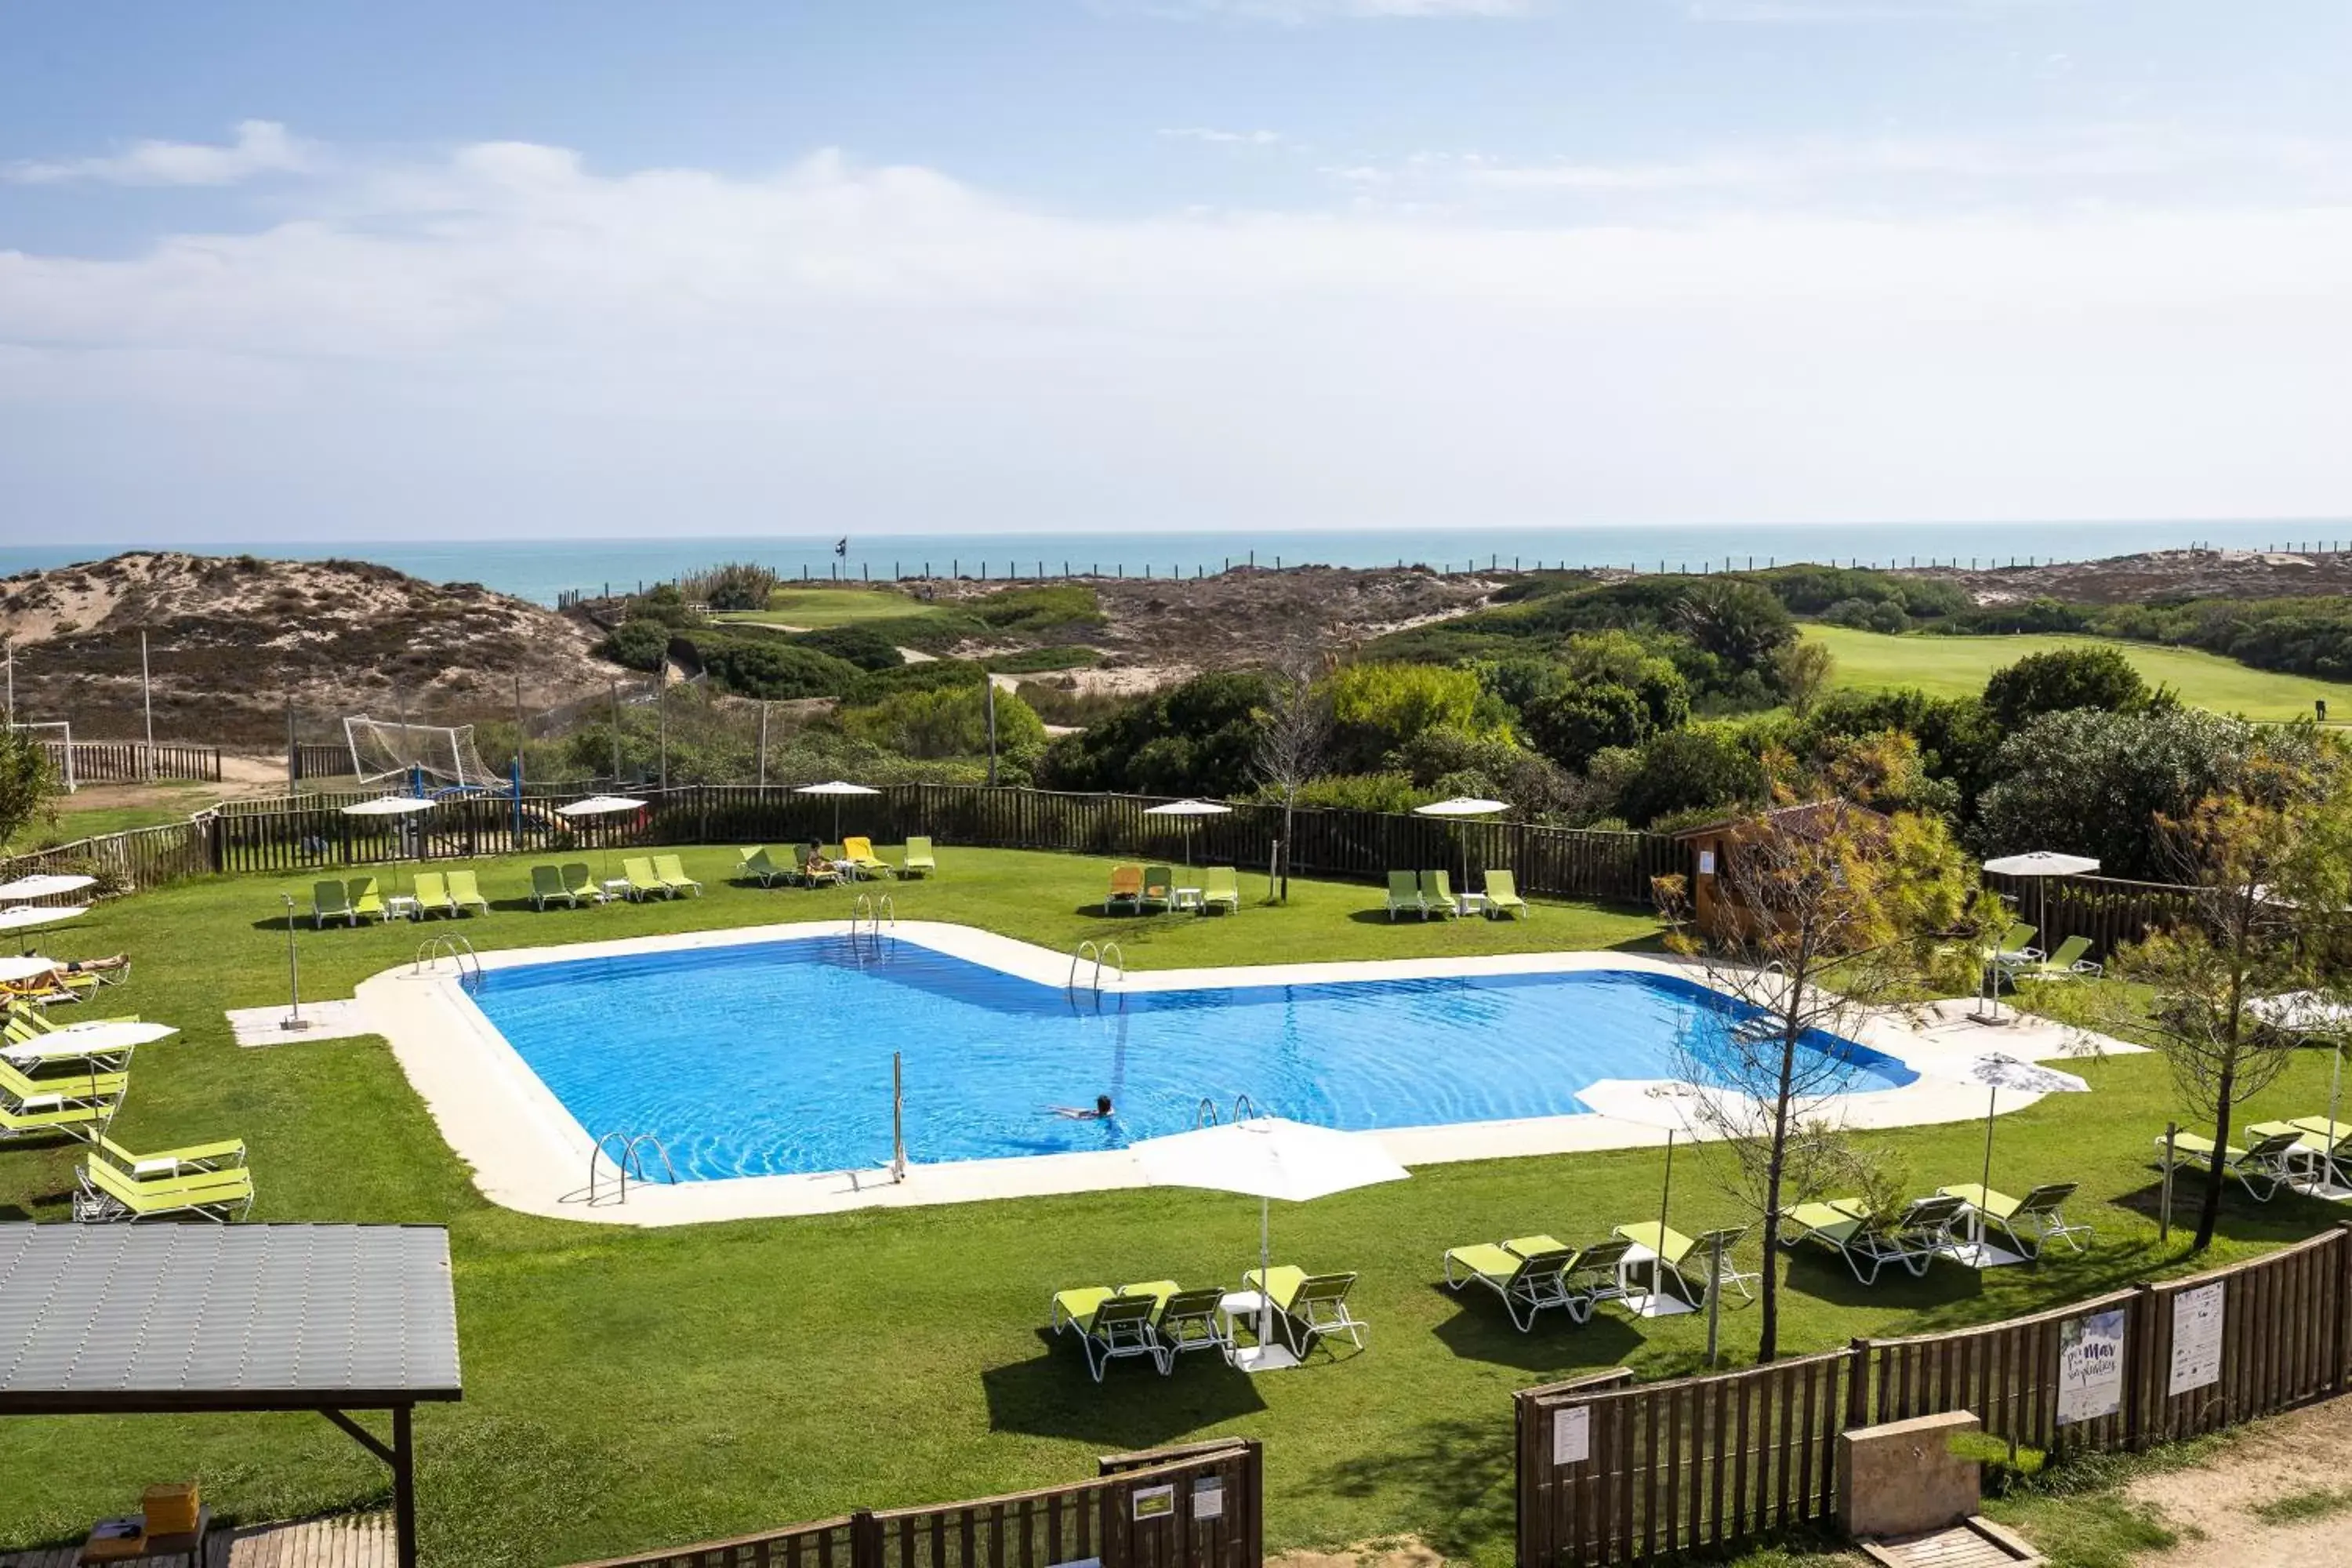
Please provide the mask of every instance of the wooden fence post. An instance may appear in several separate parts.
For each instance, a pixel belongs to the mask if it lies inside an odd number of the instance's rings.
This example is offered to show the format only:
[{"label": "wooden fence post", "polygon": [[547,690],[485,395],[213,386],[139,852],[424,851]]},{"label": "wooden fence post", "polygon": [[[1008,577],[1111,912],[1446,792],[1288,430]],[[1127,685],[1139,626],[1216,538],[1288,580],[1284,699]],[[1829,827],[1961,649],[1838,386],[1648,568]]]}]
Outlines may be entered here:
[{"label": "wooden fence post", "polygon": [[859,1509],[852,1514],[850,1523],[850,1568],[883,1568],[886,1554],[880,1525],[870,1510]]}]

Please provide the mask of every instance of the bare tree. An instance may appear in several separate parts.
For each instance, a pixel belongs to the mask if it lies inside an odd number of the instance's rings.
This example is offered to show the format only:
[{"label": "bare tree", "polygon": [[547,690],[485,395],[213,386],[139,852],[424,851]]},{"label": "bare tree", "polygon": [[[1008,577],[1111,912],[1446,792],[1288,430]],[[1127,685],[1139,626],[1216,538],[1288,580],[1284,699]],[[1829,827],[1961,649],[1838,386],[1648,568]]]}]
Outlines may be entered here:
[{"label": "bare tree", "polygon": [[1785,1208],[1817,1194],[1821,1176],[1843,1155],[1824,1111],[1852,1079],[1851,1062],[1808,1039],[1817,1032],[1850,1037],[1874,999],[1923,972],[1931,934],[1950,931],[1965,918],[1969,889],[1964,864],[1938,819],[1877,814],[1832,801],[1769,812],[1737,823],[1721,839],[1708,908],[1694,911],[1682,879],[1661,879],[1657,887],[1671,946],[1696,959],[1705,974],[1705,996],[1677,1037],[1678,1075],[1700,1089],[1685,1098],[1686,1116],[1718,1140],[1706,1146],[1720,1182],[1752,1215],[1763,1244],[1758,1361],[1777,1355],[1780,1216]]},{"label": "bare tree", "polygon": [[1330,746],[1334,721],[1328,689],[1318,683],[1324,667],[1311,642],[1301,641],[1289,647],[1268,674],[1268,703],[1262,716],[1253,756],[1253,769],[1265,787],[1278,797],[1283,806],[1282,847],[1279,896],[1286,902],[1298,792],[1322,770]]},{"label": "bare tree", "polygon": [[2142,1029],[2168,1059],[2178,1091],[2209,1124],[2212,1148],[2193,1247],[2201,1251],[2213,1240],[2226,1177],[2225,1160],[2237,1109],[2272,1084],[2294,1058],[2294,1036],[2263,1026],[2251,1005],[2266,996],[2308,988],[2319,979],[2315,956],[2347,900],[2347,840],[2352,837],[2352,814],[2332,754],[2288,740],[2257,752],[2241,766],[2231,791],[2206,796],[2181,819],[2158,818],[2162,850],[2177,881],[2194,889],[2192,917],[2173,930],[2155,933],[2118,955],[2118,972],[2156,992],[2158,1005],[2142,1013],[2121,993],[2107,995],[2104,1008],[2112,1027]]}]

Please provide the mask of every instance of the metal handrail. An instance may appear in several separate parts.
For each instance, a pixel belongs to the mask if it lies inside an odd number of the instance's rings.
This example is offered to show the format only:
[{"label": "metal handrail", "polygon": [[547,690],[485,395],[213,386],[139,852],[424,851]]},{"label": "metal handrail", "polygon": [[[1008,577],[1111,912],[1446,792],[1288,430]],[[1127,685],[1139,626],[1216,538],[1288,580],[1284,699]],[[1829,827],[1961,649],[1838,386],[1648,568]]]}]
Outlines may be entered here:
[{"label": "metal handrail", "polygon": [[483,973],[479,957],[467,940],[460,936],[436,936],[421,942],[415,954],[412,974],[424,973],[428,967],[437,965],[438,958],[446,952],[451,959],[462,984],[467,983],[467,963],[471,961],[473,984],[478,984]]},{"label": "metal handrail", "polygon": [[[597,1164],[600,1158],[612,1165],[619,1176],[617,1202],[625,1204],[629,1180],[633,1172],[641,1184],[648,1181],[642,1148],[649,1144],[661,1162],[665,1184],[677,1184],[678,1178],[662,1141],[651,1131],[631,1135],[616,1130],[601,1136],[589,1158],[587,1202],[593,1205],[596,1201]],[[620,1152],[615,1159],[612,1148],[617,1144]]]}]

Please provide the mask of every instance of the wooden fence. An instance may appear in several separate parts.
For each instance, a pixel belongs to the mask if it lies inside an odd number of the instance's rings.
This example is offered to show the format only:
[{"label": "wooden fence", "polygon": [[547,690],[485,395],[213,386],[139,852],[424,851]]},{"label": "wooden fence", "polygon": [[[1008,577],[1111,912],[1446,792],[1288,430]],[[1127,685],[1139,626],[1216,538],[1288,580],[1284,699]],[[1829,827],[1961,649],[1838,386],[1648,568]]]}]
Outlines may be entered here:
[{"label": "wooden fence", "polygon": [[2195,893],[2179,886],[2091,876],[2030,879],[1986,873],[1986,885],[2011,900],[2020,920],[2037,924],[2039,934],[2032,944],[2047,952],[2072,935],[2089,939],[2094,958],[2107,960],[2121,943],[2142,941],[2151,931],[2191,922],[2198,917]]},{"label": "wooden fence", "polygon": [[106,783],[142,783],[152,780],[220,782],[223,777],[221,752],[217,747],[136,742],[41,742],[51,766],[61,780],[69,774],[76,785]]},{"label": "wooden fence", "polygon": [[[2149,1284],[2000,1324],[1899,1340],[1856,1340],[1849,1349],[1716,1375],[1634,1386],[1623,1373],[1524,1391],[1515,1396],[1519,1568],[1639,1563],[1670,1554],[1724,1548],[1837,1515],[1837,1436],[1846,1430],[1920,1415],[1970,1410],[1990,1435],[2059,1454],[2133,1449],[2226,1427],[2352,1388],[2352,1224],[2262,1258],[2189,1279]],[[2120,1360],[2110,1399],[2079,1400],[2094,1380],[2082,1370],[2103,1359]]]},{"label": "wooden fence", "polygon": [[290,770],[294,779],[347,777],[355,775],[352,755],[348,744],[299,742],[294,746],[290,762]]},{"label": "wooden fence", "polygon": [[1255,1441],[1234,1439],[1103,1458],[1095,1478],[1056,1487],[961,1503],[860,1512],[761,1534],[582,1564],[576,1568],[1038,1568],[1092,1561],[1106,1568],[1260,1568],[1263,1556],[1262,1456]]}]

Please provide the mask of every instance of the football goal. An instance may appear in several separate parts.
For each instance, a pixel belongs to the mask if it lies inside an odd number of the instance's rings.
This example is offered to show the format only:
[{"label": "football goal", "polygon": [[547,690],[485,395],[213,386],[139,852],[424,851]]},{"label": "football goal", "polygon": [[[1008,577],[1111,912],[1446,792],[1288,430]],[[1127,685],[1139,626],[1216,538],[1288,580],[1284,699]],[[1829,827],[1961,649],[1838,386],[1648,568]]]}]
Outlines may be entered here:
[{"label": "football goal", "polygon": [[487,765],[476,748],[472,725],[434,726],[373,720],[365,716],[351,716],[343,721],[354,772],[364,784],[419,774],[430,788],[444,790],[496,790],[507,786],[505,775]]},{"label": "football goal", "polygon": [[26,733],[43,745],[66,793],[74,794],[78,786],[73,740],[70,723],[66,721],[10,722],[10,730]]}]

